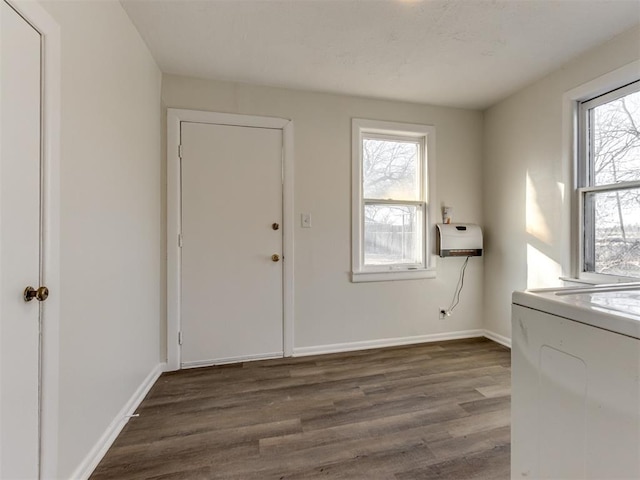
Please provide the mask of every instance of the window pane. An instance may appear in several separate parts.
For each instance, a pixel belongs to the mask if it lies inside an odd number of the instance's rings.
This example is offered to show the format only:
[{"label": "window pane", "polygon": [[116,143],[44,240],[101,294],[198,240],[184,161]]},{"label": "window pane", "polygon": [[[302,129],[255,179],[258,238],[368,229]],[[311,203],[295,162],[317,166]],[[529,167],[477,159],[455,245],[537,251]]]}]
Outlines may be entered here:
[{"label": "window pane", "polygon": [[640,180],[640,92],[636,92],[596,107],[592,109],[592,135],[591,144],[593,159],[593,180],[595,185],[601,185]]},{"label": "window pane", "polygon": [[414,142],[406,142],[365,138],[363,138],[363,186],[364,198],[377,199],[412,200],[420,200],[421,193],[420,188],[420,179],[419,144]]},{"label": "window pane", "polygon": [[422,264],[422,207],[411,205],[375,205],[367,204],[364,209],[365,220],[364,225],[364,263],[369,266],[397,264]]},{"label": "window pane", "polygon": [[596,192],[587,194],[585,201],[585,208],[586,216],[592,218],[585,218],[585,229],[586,235],[593,235],[593,266],[595,273],[640,277],[640,189],[630,189],[613,192]]}]

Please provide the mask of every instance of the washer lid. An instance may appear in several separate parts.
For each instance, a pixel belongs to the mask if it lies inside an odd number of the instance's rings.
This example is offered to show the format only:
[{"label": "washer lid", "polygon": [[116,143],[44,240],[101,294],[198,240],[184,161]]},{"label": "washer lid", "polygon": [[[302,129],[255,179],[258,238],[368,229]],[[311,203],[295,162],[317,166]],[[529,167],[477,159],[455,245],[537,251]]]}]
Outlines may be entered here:
[{"label": "washer lid", "polygon": [[632,283],[578,287],[571,287],[547,289],[539,289],[513,293],[513,303],[519,305],[555,315],[625,335],[640,339],[640,283]]}]

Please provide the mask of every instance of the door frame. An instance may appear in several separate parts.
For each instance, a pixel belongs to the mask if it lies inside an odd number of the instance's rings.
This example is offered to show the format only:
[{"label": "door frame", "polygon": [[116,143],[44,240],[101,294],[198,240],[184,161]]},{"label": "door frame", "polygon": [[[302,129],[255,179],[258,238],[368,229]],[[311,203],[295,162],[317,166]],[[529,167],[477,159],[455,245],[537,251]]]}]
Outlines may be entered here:
[{"label": "door frame", "polygon": [[294,224],[293,191],[293,124],[292,120],[282,118],[222,113],[194,110],[167,108],[167,277],[167,370],[172,371],[181,369],[181,347],[179,343],[179,335],[181,327],[181,248],[178,243],[181,232],[181,175],[179,150],[181,142],[181,122],[190,122],[231,126],[269,128],[282,130],[283,138],[282,166],[283,170],[283,229],[283,342],[284,356],[289,357],[293,355],[294,299],[294,264],[293,260],[294,244],[293,228]]},{"label": "door frame", "polygon": [[41,317],[42,322],[40,364],[40,478],[57,478],[58,448],[59,349],[60,295],[60,153],[61,63],[61,41],[60,26],[39,3],[27,0],[4,0],[16,11],[41,35],[41,213],[41,234],[44,241],[41,247],[42,262],[41,269],[41,280],[49,289],[51,293],[46,302],[42,304]]}]

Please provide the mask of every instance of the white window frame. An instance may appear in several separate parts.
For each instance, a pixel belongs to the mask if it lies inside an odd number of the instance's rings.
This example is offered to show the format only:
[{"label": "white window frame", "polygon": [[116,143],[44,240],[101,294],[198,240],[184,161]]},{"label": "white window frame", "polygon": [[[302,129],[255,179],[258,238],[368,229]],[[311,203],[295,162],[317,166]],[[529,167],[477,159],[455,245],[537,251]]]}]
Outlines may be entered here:
[{"label": "white window frame", "polygon": [[594,192],[611,192],[634,188],[640,188],[640,181],[624,182],[615,184],[593,185],[591,178],[591,160],[589,131],[589,111],[598,106],[609,102],[638,90],[638,80],[637,73],[633,79],[623,75],[617,84],[606,83],[601,87],[575,100],[575,138],[577,142],[574,159],[574,167],[576,183],[574,202],[575,206],[574,220],[576,227],[577,237],[574,241],[574,257],[576,261],[574,267],[574,277],[583,282],[595,284],[629,282],[640,280],[640,278],[599,273],[587,270],[587,259],[586,249],[589,244],[588,238],[591,228],[585,215],[585,204],[587,196]]},{"label": "white window frame", "polygon": [[[362,282],[432,278],[436,277],[434,246],[434,236],[436,215],[435,206],[435,126],[401,123],[353,118],[352,123],[352,283]],[[418,201],[388,201],[392,204],[407,204],[423,205],[423,263],[414,265],[404,264],[373,266],[364,266],[364,208],[366,200],[363,196],[362,178],[363,152],[362,146],[364,137],[374,137],[395,140],[412,140],[420,143],[420,165],[422,198]],[[385,201],[375,200],[376,205]]]}]

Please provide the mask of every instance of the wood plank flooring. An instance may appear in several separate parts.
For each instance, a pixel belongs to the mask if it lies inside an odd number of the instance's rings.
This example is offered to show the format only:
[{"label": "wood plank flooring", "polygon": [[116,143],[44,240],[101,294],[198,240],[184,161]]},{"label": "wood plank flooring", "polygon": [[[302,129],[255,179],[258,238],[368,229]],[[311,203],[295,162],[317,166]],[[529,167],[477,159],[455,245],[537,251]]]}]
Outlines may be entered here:
[{"label": "wood plank flooring", "polygon": [[510,350],[487,339],[471,339],[310,357],[280,359],[187,370],[162,375],[138,409],[139,416],[131,419],[92,475],[92,480],[121,479],[365,479],[369,480],[466,479],[509,479],[510,458]]}]

